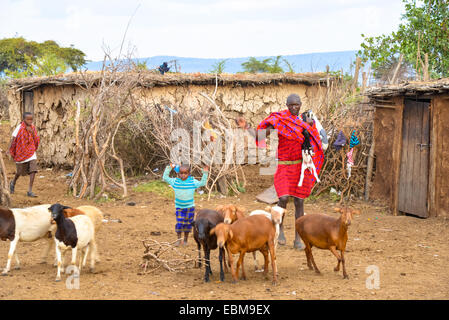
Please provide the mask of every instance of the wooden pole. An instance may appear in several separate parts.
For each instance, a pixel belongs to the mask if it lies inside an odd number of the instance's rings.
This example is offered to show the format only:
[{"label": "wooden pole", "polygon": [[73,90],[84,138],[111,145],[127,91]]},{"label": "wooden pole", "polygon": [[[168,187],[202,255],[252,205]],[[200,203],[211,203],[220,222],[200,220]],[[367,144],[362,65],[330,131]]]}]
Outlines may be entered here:
[{"label": "wooden pole", "polygon": [[362,88],[361,92],[364,93],[366,88],[367,80],[367,74],[368,73],[364,72],[362,74]]},{"label": "wooden pole", "polygon": [[367,200],[368,202],[370,193],[371,185],[372,174],[374,162],[374,154],[375,144],[374,137],[373,135],[373,140],[370,148],[367,165],[367,171],[365,183],[365,194],[364,196],[366,202]]},{"label": "wooden pole", "polygon": [[399,58],[399,60],[396,67],[394,72],[393,77],[391,80],[390,84],[394,84],[396,81],[399,70],[402,64],[403,56],[403,54],[401,54]]},{"label": "wooden pole", "polygon": [[425,62],[424,63],[423,73],[424,81],[428,81],[430,79],[429,74],[429,66],[428,53],[425,53],[424,58]]},{"label": "wooden pole", "polygon": [[353,90],[354,94],[357,87],[358,83],[358,79],[360,70],[361,62],[361,58],[359,57],[356,58],[356,63],[354,76],[353,83]]}]

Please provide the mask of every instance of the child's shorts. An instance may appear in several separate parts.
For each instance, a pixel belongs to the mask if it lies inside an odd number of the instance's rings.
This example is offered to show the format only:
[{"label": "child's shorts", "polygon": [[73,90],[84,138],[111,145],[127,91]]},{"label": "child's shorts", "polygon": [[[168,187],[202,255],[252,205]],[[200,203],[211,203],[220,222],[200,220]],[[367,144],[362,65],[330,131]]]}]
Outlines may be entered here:
[{"label": "child's shorts", "polygon": [[16,170],[18,175],[21,176],[25,176],[38,171],[37,162],[37,160],[33,160],[23,163],[16,163]]},{"label": "child's shorts", "polygon": [[192,228],[192,223],[194,218],[195,208],[196,207],[192,207],[188,208],[176,208],[176,219],[177,223],[176,224],[175,229],[177,233],[182,232],[190,232]]}]

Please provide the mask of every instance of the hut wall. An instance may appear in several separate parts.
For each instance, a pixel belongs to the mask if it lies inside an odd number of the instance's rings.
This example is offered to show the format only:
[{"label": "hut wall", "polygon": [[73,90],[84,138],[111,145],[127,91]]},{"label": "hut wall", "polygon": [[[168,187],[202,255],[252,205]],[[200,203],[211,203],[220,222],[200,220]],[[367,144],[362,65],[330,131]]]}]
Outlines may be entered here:
[{"label": "hut wall", "polygon": [[376,171],[373,184],[373,191],[370,198],[383,200],[389,204],[392,212],[397,214],[397,208],[398,184],[401,155],[402,124],[403,114],[403,98],[394,98],[391,104],[386,105],[386,107],[378,107],[375,109],[374,120],[375,156],[376,158]]},{"label": "hut wall", "polygon": [[[76,108],[75,103],[88,98],[89,93],[76,85],[63,85],[59,86],[46,85],[33,89],[34,95],[33,102],[34,106],[35,122],[41,138],[41,145],[38,151],[38,158],[41,165],[50,166],[71,166],[73,161],[74,137],[74,115]],[[277,85],[260,85],[240,87],[235,87],[230,85],[217,87],[216,102],[230,118],[240,115],[245,116],[254,126],[271,112],[284,109],[287,96],[292,93],[296,93],[300,95],[303,101],[303,109],[313,109],[321,95],[326,92],[325,87],[311,86],[303,84],[281,84]],[[136,98],[148,105],[162,105],[187,108],[194,108],[207,102],[205,98],[198,94],[202,92],[212,96],[215,89],[215,85],[170,85],[148,88],[140,88],[135,91]],[[9,111],[11,130],[21,122],[21,93],[10,90],[8,96],[10,106]]]},{"label": "hut wall", "polygon": [[431,160],[433,163],[433,182],[430,194],[430,203],[432,203],[431,212],[431,216],[449,216],[449,112],[449,96],[437,96],[432,100],[433,116],[433,132],[432,136],[433,156]]}]

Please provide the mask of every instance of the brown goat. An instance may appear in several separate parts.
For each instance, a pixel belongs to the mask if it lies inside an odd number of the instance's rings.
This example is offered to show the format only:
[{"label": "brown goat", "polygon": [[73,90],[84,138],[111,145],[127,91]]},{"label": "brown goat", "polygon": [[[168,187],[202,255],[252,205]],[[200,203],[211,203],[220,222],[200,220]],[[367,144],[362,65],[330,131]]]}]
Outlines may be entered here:
[{"label": "brown goat", "polygon": [[215,211],[219,212],[223,215],[224,219],[224,223],[229,224],[231,224],[237,220],[243,218],[245,213],[246,209],[242,207],[233,205],[234,204],[229,204],[227,205],[220,205],[215,208]]},{"label": "brown goat", "polygon": [[[268,252],[270,252],[273,271],[273,284],[276,284],[277,280],[276,257],[274,240],[275,238],[275,228],[272,222],[263,215],[256,215],[245,217],[238,220],[232,224],[219,223],[215,228],[211,229],[210,234],[215,234],[217,237],[217,243],[220,248],[225,246],[228,254],[229,262],[234,283],[237,282],[240,264],[242,268],[242,279],[246,281],[246,276],[244,268],[244,256],[246,252],[261,251],[264,256],[264,275],[266,278],[268,271]],[[232,254],[240,253],[236,268],[234,267]]]},{"label": "brown goat", "polygon": [[[296,232],[299,234],[305,245],[305,252],[309,269],[313,270],[314,269],[316,273],[320,273],[315,263],[311,250],[313,246],[322,249],[328,249],[336,256],[338,263],[334,270],[335,271],[340,271],[340,261],[343,267],[343,277],[347,279],[349,278],[346,272],[344,253],[348,237],[347,232],[348,227],[351,223],[353,213],[354,214],[360,214],[360,210],[354,210],[350,208],[335,208],[335,211],[342,213],[338,219],[324,214],[311,214],[303,216],[297,219],[295,225]],[[340,254],[336,251],[340,249]]]}]

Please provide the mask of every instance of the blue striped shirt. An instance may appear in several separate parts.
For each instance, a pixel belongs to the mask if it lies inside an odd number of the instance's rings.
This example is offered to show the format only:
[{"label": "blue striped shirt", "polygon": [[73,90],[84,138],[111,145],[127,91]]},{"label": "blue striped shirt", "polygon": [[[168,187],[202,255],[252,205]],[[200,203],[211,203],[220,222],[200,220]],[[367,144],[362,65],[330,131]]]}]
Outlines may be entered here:
[{"label": "blue striped shirt", "polygon": [[162,179],[170,185],[174,189],[175,195],[175,208],[189,208],[194,206],[194,190],[205,185],[207,181],[208,176],[208,172],[203,170],[203,174],[201,180],[199,181],[194,178],[190,176],[184,181],[179,178],[170,178],[169,175],[172,169],[169,165],[165,169]]}]

